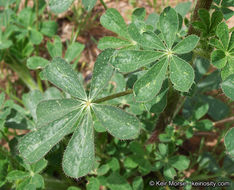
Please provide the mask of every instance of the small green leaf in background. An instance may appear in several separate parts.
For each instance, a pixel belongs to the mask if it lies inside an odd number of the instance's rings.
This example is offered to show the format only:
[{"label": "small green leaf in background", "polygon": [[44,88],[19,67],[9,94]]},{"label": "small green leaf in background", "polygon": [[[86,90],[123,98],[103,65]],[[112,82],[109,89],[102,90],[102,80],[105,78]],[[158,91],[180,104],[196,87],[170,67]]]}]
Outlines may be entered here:
[{"label": "small green leaf in background", "polygon": [[209,131],[213,128],[213,124],[210,120],[206,119],[196,122],[196,126],[195,127],[200,131]]},{"label": "small green leaf in background", "polygon": [[115,137],[121,139],[132,139],[136,138],[139,134],[140,130],[140,123],[138,119],[134,116],[130,114],[125,112],[119,108],[107,105],[98,105],[98,104],[93,106],[93,108],[94,112],[98,119],[103,125],[107,130],[107,131]]},{"label": "small green leaf in background", "polygon": [[233,157],[234,155],[234,139],[233,141],[234,137],[234,128],[231,128],[227,133],[225,137],[224,138],[224,143],[228,153],[229,154]]},{"label": "small green leaf in background", "polygon": [[98,179],[94,177],[92,177],[88,179],[88,183],[86,185],[86,189],[89,190],[99,190],[100,188],[100,183]]},{"label": "small green leaf in background", "polygon": [[182,171],[186,170],[189,166],[190,160],[185,156],[173,156],[175,157],[171,157],[169,160],[169,162],[172,166],[180,171]]},{"label": "small green leaf in background", "polygon": [[123,18],[117,10],[113,8],[110,8],[106,10],[105,14],[102,15],[100,19],[101,24],[106,28],[111,31],[116,33],[120,36],[126,38],[128,38],[127,26]]},{"label": "small green leaf in background", "polygon": [[208,111],[209,109],[209,104],[207,103],[203,104],[201,104],[196,107],[193,116],[194,114],[194,118],[197,120],[201,119]]},{"label": "small green leaf in background", "polygon": [[132,190],[132,188],[131,187],[127,181],[124,177],[119,175],[119,174],[115,172],[116,173],[113,173],[109,176],[107,178],[107,186],[112,190],[121,190],[119,189],[128,190]]},{"label": "small green leaf in background", "polygon": [[133,190],[143,190],[144,188],[144,182],[142,178],[143,177],[138,176],[134,178],[132,184]]},{"label": "small green leaf in background", "polygon": [[51,20],[42,22],[41,28],[40,32],[45,35],[49,37],[53,37],[56,33],[58,28],[58,26],[57,22],[53,21],[49,21]]},{"label": "small green leaf in background", "polygon": [[164,167],[163,172],[164,176],[170,179],[174,179],[174,178],[176,175],[176,170],[172,167],[168,165],[169,166]]},{"label": "small green leaf in background", "polygon": [[68,46],[64,59],[65,57],[65,60],[69,63],[79,56],[80,56],[81,52],[83,51],[85,46],[84,45],[77,42],[75,42],[71,44]]},{"label": "small green leaf in background", "polygon": [[177,4],[175,8],[176,12],[178,13],[183,17],[187,16],[186,15],[190,10],[192,4],[193,3],[189,1],[187,2],[182,2]]},{"label": "small green leaf in background", "polygon": [[49,0],[49,6],[51,11],[57,14],[64,12],[70,7],[74,0]]},{"label": "small green leaf in background", "polygon": [[63,169],[66,175],[70,176],[74,178],[78,178],[88,174],[94,167],[95,156],[94,147],[94,140],[93,127],[92,123],[93,123],[91,114],[89,112],[85,114],[85,115],[81,121],[78,128],[75,131],[70,141],[69,142],[63,157]]},{"label": "small green leaf in background", "polygon": [[230,98],[232,100],[234,100],[234,74],[231,75],[225,79],[221,85],[222,89],[226,96]]},{"label": "small green leaf in background", "polygon": [[27,172],[22,171],[18,170],[15,170],[11,171],[9,174],[8,172],[7,179],[8,181],[12,181],[24,179],[24,178],[29,176],[30,174]]},{"label": "small green leaf in background", "polygon": [[82,2],[86,10],[88,11],[92,10],[92,9],[95,5],[97,1],[98,0],[82,0]]},{"label": "small green leaf in background", "polygon": [[38,45],[42,42],[43,38],[43,36],[40,32],[35,29],[31,29],[29,32],[29,38],[32,43]]},{"label": "small green leaf in background", "polygon": [[27,60],[27,66],[29,69],[36,70],[34,69],[39,69],[43,68],[49,64],[49,61],[41,57],[35,56],[31,57]]},{"label": "small green leaf in background", "polygon": [[7,174],[8,172],[8,168],[9,164],[7,160],[4,160],[0,159],[0,187],[4,185],[6,182]]},{"label": "small green leaf in background", "polygon": [[52,44],[50,41],[47,41],[47,48],[49,53],[52,58],[58,57],[62,57],[62,44],[61,40],[59,36],[55,36]]}]

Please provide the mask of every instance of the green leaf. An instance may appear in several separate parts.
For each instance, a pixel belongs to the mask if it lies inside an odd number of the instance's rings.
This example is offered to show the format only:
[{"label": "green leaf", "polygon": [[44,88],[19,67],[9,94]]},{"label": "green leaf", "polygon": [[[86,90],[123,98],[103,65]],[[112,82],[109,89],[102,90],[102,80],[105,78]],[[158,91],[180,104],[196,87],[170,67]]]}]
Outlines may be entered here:
[{"label": "green leaf", "polygon": [[58,28],[58,26],[57,22],[49,20],[50,21],[46,21],[42,22],[42,24],[40,32],[45,35],[49,37],[53,37],[56,33]]},{"label": "green leaf", "polygon": [[148,31],[139,31],[139,30],[135,23],[131,23],[128,28],[128,31],[132,39],[143,47],[152,49],[165,50],[166,48],[162,41],[161,40],[154,32]]},{"label": "green leaf", "polygon": [[157,114],[161,113],[165,108],[167,104],[167,98],[168,86],[168,82],[169,81],[165,80],[160,91],[158,95],[150,101],[146,103],[145,104],[145,110],[146,108],[149,112]]},{"label": "green leaf", "polygon": [[172,166],[180,171],[182,171],[186,170],[189,166],[190,160],[185,156],[174,156],[170,158],[169,161],[169,162]]},{"label": "green leaf", "polygon": [[209,104],[205,103],[206,104],[201,103],[203,104],[198,105],[194,111],[194,115],[193,113],[195,119],[198,120],[202,118],[208,111],[209,109]]},{"label": "green leaf", "polygon": [[31,170],[35,173],[39,173],[44,169],[46,168],[48,162],[46,161],[48,160],[42,159],[37,162],[31,165]]},{"label": "green leaf", "polygon": [[29,133],[21,138],[19,144],[18,148],[20,152],[21,156],[25,158],[26,162],[31,163],[35,162],[39,160],[56,144],[66,135],[69,134],[77,123],[78,118],[79,119],[80,114],[81,113],[76,110],[54,121],[43,127],[42,127],[35,131]]},{"label": "green leaf", "polygon": [[30,174],[27,172],[22,171],[18,170],[15,170],[11,171],[9,174],[8,172],[7,179],[8,181],[13,182],[11,181],[21,180],[29,176]]},{"label": "green leaf", "polygon": [[144,183],[142,177],[138,176],[134,178],[132,183],[133,189],[134,190],[143,190],[144,188]]},{"label": "green leaf", "polygon": [[221,85],[222,91],[223,89],[224,94],[232,100],[234,100],[234,74],[233,74],[229,76],[223,81],[223,83]]},{"label": "green leaf", "polygon": [[54,13],[58,14],[64,12],[70,7],[74,0],[49,0],[49,4],[50,10]]},{"label": "green leaf", "polygon": [[223,68],[222,68],[221,72],[221,76],[222,80],[224,80],[229,76],[233,74],[234,74],[234,66],[233,62],[234,60],[233,59],[228,57],[228,61],[225,67]]},{"label": "green leaf", "polygon": [[91,113],[89,112],[85,114],[78,127],[73,134],[72,138],[69,142],[63,157],[63,161],[62,163],[65,174],[69,176],[74,178],[78,178],[83,176],[89,173],[94,167],[95,158],[94,145],[93,123]]},{"label": "green leaf", "polygon": [[84,48],[84,45],[77,42],[72,43],[71,45],[69,45],[64,58],[65,58],[65,60],[69,63],[79,56],[80,56],[80,55]]},{"label": "green leaf", "polygon": [[216,11],[218,10],[214,11],[212,14],[211,21],[210,31],[211,30],[215,32],[216,29],[218,24],[223,20],[223,15],[221,11]]},{"label": "green leaf", "polygon": [[228,50],[229,48],[229,50],[233,50],[234,48],[234,32],[232,32],[231,35],[229,42]]},{"label": "green leaf", "polygon": [[43,68],[49,64],[49,61],[41,57],[35,56],[31,57],[27,60],[27,66],[29,69],[36,70],[34,69],[39,69]]},{"label": "green leaf", "polygon": [[113,73],[113,68],[109,63],[112,56],[115,50],[111,49],[107,49],[100,54],[99,55],[95,63],[92,78],[90,92],[89,97],[92,99],[94,99],[106,86],[109,81],[110,80]]},{"label": "green leaf", "polygon": [[146,11],[145,8],[137,8],[133,11],[132,16],[132,22],[135,22],[133,21],[139,20],[144,21],[146,15]]},{"label": "green leaf", "polygon": [[111,175],[107,177],[107,186],[112,190],[132,190],[131,186],[129,184],[126,179],[122,176],[121,176],[117,173],[112,173]]},{"label": "green leaf", "polygon": [[161,143],[159,145],[158,143],[158,148],[160,153],[162,156],[166,156],[168,153],[168,145]]},{"label": "green leaf", "polygon": [[168,61],[166,57],[155,64],[144,76],[137,80],[135,84],[134,85],[134,93],[136,101],[148,101],[155,97],[159,92],[162,86],[163,81],[164,81],[168,65]]},{"label": "green leaf", "polygon": [[134,116],[118,108],[112,106],[106,105],[98,105],[98,104],[93,106],[93,111],[94,109],[95,114],[100,121],[110,134],[111,134],[117,138],[122,139],[132,139],[136,138],[139,134],[140,130],[140,123],[138,119]]},{"label": "green leaf", "polygon": [[49,100],[43,101],[38,104],[36,112],[38,120],[37,124],[40,126],[43,126],[60,118],[74,111],[74,110],[78,110],[81,108],[82,104],[82,102],[78,100],[72,99],[57,99],[53,100]]},{"label": "green leaf", "polygon": [[120,169],[120,167],[118,159],[117,160],[114,156],[108,163],[109,166],[112,171],[119,171]]},{"label": "green leaf", "polygon": [[187,16],[186,15],[190,10],[192,4],[193,3],[189,1],[187,2],[178,3],[175,8],[176,12],[178,13],[183,17]]},{"label": "green leaf", "polygon": [[229,32],[227,24],[224,22],[221,23],[217,26],[216,33],[219,38],[221,41],[223,45],[223,47],[226,51],[227,50],[229,41]]},{"label": "green leaf", "polygon": [[97,1],[98,0],[82,0],[82,2],[86,10],[88,11],[92,10],[92,9],[95,5]]},{"label": "green leaf", "polygon": [[163,54],[162,52],[148,51],[130,50],[116,50],[112,57],[111,56],[110,64],[111,64],[121,72],[131,72],[136,70],[146,65],[155,61],[160,58]]},{"label": "green leaf", "polygon": [[211,62],[216,68],[220,69],[224,67],[225,67],[225,66],[227,62],[227,58],[225,54],[226,53],[221,50],[216,50],[212,52],[211,57]]},{"label": "green leaf", "polygon": [[203,9],[199,9],[198,12],[198,14],[201,20],[205,25],[207,30],[209,29],[210,25],[210,15],[208,11],[209,10]]},{"label": "green leaf", "polygon": [[[36,185],[34,186],[37,188],[44,188],[44,180],[42,176],[38,174],[34,174],[31,178],[30,180],[30,184]],[[31,188],[27,189],[30,190],[31,190]]]},{"label": "green leaf", "polygon": [[101,185],[98,179],[94,177],[92,177],[88,179],[88,183],[86,185],[86,189],[89,190],[99,190],[100,189],[100,185]]},{"label": "green leaf", "polygon": [[132,169],[137,167],[138,165],[138,163],[130,156],[126,157],[126,159],[124,161],[124,166],[125,168],[129,168]]},{"label": "green leaf", "polygon": [[132,45],[129,41],[125,40],[110,36],[106,36],[102,38],[101,38],[98,43],[98,47],[101,51],[102,50],[109,48],[121,48],[126,47]]},{"label": "green leaf", "polygon": [[175,40],[179,25],[178,21],[178,17],[176,12],[173,8],[169,7],[168,7],[163,10],[163,11],[160,15],[159,24],[160,22],[160,27],[163,37],[163,38],[166,43],[169,49],[170,48],[171,48]]},{"label": "green leaf", "polygon": [[66,61],[61,58],[54,58],[50,64],[42,71],[43,78],[45,78],[55,85],[60,88],[64,91],[75,97],[82,99],[87,99],[87,97],[83,86],[80,82],[78,75]]},{"label": "green leaf", "polygon": [[42,42],[43,38],[43,35],[38,31],[34,29],[31,29],[29,32],[29,38],[32,43],[38,45]]},{"label": "green leaf", "polygon": [[159,19],[159,15],[155,13],[153,13],[149,14],[149,15],[145,22],[146,24],[152,26],[153,27],[153,31],[155,31],[156,30]]},{"label": "green leaf", "polygon": [[108,164],[104,164],[106,165],[103,165],[97,169],[97,175],[101,176],[99,175],[105,175],[110,169],[109,165]]},{"label": "green leaf", "polygon": [[2,187],[6,182],[6,176],[7,178],[9,164],[7,160],[1,160],[0,158],[0,187]]},{"label": "green leaf", "polygon": [[49,53],[52,58],[58,57],[62,57],[62,44],[61,40],[59,36],[56,36],[55,35],[54,40],[52,44],[49,40],[47,43],[47,48]]},{"label": "green leaf", "polygon": [[110,8],[105,12],[106,13],[101,16],[100,21],[103,26],[109,30],[116,33],[120,36],[126,38],[128,38],[127,26],[123,18],[117,10],[113,8]]},{"label": "green leaf", "polygon": [[188,92],[194,81],[195,76],[193,68],[186,62],[182,59],[176,56],[172,56],[170,64],[170,77],[171,81],[174,85],[174,88],[177,90],[184,92]]},{"label": "green leaf", "polygon": [[213,124],[210,120],[206,119],[199,121],[196,123],[196,128],[200,131],[208,131],[212,130],[213,126]]},{"label": "green leaf", "polygon": [[165,177],[170,179],[174,179],[175,175],[176,177],[176,172],[174,168],[169,166],[167,166],[163,169],[163,173]]},{"label": "green leaf", "polygon": [[8,40],[1,40],[0,38],[0,50],[7,49],[8,48],[13,44],[12,41]]},{"label": "green leaf", "polygon": [[22,99],[25,106],[30,112],[35,122],[36,120],[37,122],[36,110],[38,103],[43,100],[43,96],[41,92],[38,90],[33,90],[28,93],[23,95]]},{"label": "green leaf", "polygon": [[231,128],[227,133],[224,138],[224,143],[227,150],[229,154],[233,157],[234,155],[234,139],[233,141],[234,137],[234,128]]},{"label": "green leaf", "polygon": [[183,54],[191,52],[196,46],[199,41],[199,37],[195,35],[192,35],[188,36],[178,43],[173,49],[174,52],[178,54]]}]

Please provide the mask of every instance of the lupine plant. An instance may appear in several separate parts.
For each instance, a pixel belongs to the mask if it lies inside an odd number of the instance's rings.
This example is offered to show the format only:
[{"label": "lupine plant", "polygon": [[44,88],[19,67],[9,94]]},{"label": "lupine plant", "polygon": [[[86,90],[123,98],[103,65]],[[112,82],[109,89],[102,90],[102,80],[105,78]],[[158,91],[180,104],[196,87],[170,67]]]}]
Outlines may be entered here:
[{"label": "lupine plant", "polygon": [[[91,80],[85,79],[77,70],[80,54],[84,49],[84,45],[73,40],[67,41],[66,46],[56,34],[57,27],[54,21],[39,22],[39,15],[43,13],[46,4],[38,0],[35,8],[24,8],[18,15],[9,10],[9,6],[13,11],[19,2],[14,0],[3,4],[6,15],[15,14],[14,27],[18,28],[15,34],[9,24],[0,34],[1,59],[10,64],[10,60],[23,60],[19,64],[23,64],[25,71],[32,81],[32,85],[27,85],[30,91],[23,94],[22,99],[6,92],[8,96],[16,101],[8,100],[3,92],[0,95],[0,138],[8,142],[10,151],[0,148],[0,187],[18,189],[64,189],[73,190],[86,189],[90,190],[107,189],[115,190],[124,189],[140,190],[145,189],[153,189],[156,181],[164,182],[173,180],[188,182],[184,189],[192,189],[191,182],[208,180],[225,182],[225,188],[232,189],[234,145],[233,117],[228,117],[232,112],[234,96],[234,37],[232,29],[229,29],[224,19],[228,20],[231,16],[226,12],[231,4],[223,1],[198,1],[191,19],[185,18],[192,3],[182,3],[173,8],[168,6],[159,14],[153,13],[146,17],[146,8],[135,8],[131,15],[131,23],[127,24],[119,12],[115,8],[110,8],[101,0],[105,12],[100,18],[100,25],[114,33],[112,36],[105,36],[98,41],[97,47],[101,51],[94,64]],[[48,0],[48,9],[57,14],[68,10],[74,0]],[[44,39],[43,34],[49,38],[43,51],[49,56],[39,56],[40,45]],[[82,1],[86,11],[91,11],[97,0]],[[210,151],[206,142],[206,136],[216,139],[216,143]],[[14,58],[11,52],[18,52],[22,46],[26,48],[24,56]],[[173,189],[177,187],[166,184],[158,189]],[[17,135],[17,130],[27,130],[28,134]],[[29,69],[36,74],[37,84],[31,76]],[[32,15],[24,19],[24,15]]]}]

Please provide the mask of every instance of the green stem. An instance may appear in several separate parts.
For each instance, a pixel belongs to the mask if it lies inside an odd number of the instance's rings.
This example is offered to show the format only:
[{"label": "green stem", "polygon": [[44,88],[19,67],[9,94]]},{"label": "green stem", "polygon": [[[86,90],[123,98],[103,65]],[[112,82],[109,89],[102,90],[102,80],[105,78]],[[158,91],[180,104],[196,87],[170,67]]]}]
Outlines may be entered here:
[{"label": "green stem", "polygon": [[123,96],[130,94],[134,93],[133,92],[133,91],[134,90],[131,89],[118,93],[108,96],[107,96],[103,98],[98,99],[94,101],[92,102],[94,103],[99,103],[113,99]]},{"label": "green stem", "polygon": [[107,6],[103,0],[100,0],[102,5],[103,5],[104,9],[107,10],[108,9]]}]

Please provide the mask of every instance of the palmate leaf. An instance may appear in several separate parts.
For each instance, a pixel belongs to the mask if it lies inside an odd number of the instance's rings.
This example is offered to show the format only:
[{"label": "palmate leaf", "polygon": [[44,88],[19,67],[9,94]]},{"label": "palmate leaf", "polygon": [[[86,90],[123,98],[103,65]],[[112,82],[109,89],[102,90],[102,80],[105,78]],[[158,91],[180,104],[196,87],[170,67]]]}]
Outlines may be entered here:
[{"label": "palmate leaf", "polygon": [[[50,100],[52,102],[46,101],[47,104],[41,102],[38,109],[42,109],[41,111],[37,111],[37,118],[41,119],[40,114],[46,110],[46,104],[47,106],[48,110],[51,106],[52,110],[47,112],[52,114],[50,114],[51,119],[43,123],[50,122],[46,125],[42,126],[35,131],[29,133],[20,139],[18,148],[21,154],[29,164],[37,161],[43,157],[46,153],[66,135],[72,132],[76,126],[78,121],[81,114],[80,106],[78,105],[76,110],[72,109],[68,110],[66,106],[67,106],[65,102],[67,102],[70,100],[56,100],[60,102],[59,103],[54,100]],[[60,105],[60,111],[65,110],[63,113],[56,117],[57,116],[52,112],[53,108],[59,108]],[[48,116],[41,117],[43,118],[49,118]],[[40,106],[41,103],[44,106]],[[55,103],[55,105],[52,104]]]},{"label": "palmate leaf", "polygon": [[211,61],[213,65],[219,69],[222,69],[224,66],[225,68],[225,66],[227,62],[227,58],[224,51],[218,49],[218,50],[213,51],[211,55]]},{"label": "palmate leaf", "polygon": [[81,84],[79,80],[78,75],[72,68],[70,64],[67,63],[64,59],[60,58],[54,58],[50,64],[41,72],[42,78],[49,80],[52,83],[63,90],[71,95],[80,99],[86,100],[87,98],[83,85]]},{"label": "palmate leaf", "polygon": [[160,18],[159,21],[160,27],[163,37],[163,38],[166,43],[169,49],[170,48],[171,48],[175,40],[176,34],[178,30],[179,25],[178,20],[178,16],[176,12],[173,8],[169,7],[168,7],[163,10],[164,11],[160,14]]},{"label": "palmate leaf", "polygon": [[119,108],[113,107],[114,106],[104,105],[94,104],[93,107],[94,112],[98,119],[110,134],[111,134],[115,137],[121,139],[132,139],[136,138],[139,134],[140,130],[140,123],[138,119],[134,116],[126,112],[125,112]]},{"label": "palmate leaf", "polygon": [[78,178],[83,176],[87,174],[93,169],[95,161],[94,143],[93,124],[92,117],[90,111],[88,109],[83,118],[80,122],[79,126],[75,131],[68,145],[64,154],[63,161],[63,169],[65,173],[69,176],[74,178]]},{"label": "palmate leaf", "polygon": [[171,81],[174,85],[174,88],[177,90],[184,92],[188,92],[188,91],[192,85],[193,82],[195,77],[194,71],[192,67],[186,62],[182,59],[176,56],[172,56],[171,58],[170,67],[170,77]]},{"label": "palmate leaf", "polygon": [[161,88],[163,81],[164,81],[168,65],[168,62],[166,57],[158,62],[142,77],[139,80],[138,79],[134,85],[134,93],[136,101],[148,101],[155,97],[157,95]]},{"label": "palmate leaf", "polygon": [[131,72],[136,70],[146,65],[155,61],[161,57],[163,56],[163,52],[150,51],[146,50],[116,50],[113,55],[110,61],[110,65],[111,64],[121,72]]}]

